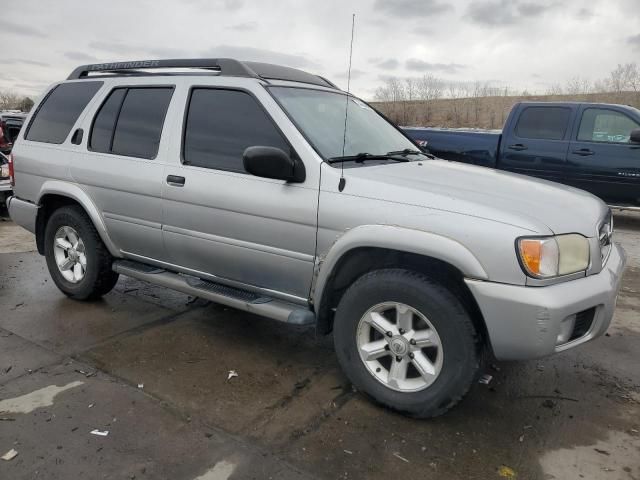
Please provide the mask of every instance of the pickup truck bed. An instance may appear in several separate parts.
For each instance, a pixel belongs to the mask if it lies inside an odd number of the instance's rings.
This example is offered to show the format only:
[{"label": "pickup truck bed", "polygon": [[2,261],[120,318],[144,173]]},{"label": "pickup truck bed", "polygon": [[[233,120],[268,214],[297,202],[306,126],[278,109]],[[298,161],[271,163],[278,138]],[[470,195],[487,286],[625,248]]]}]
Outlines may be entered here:
[{"label": "pickup truck bed", "polygon": [[632,106],[562,102],[556,103],[526,102],[514,105],[502,131],[486,130],[425,128],[403,128],[407,134],[438,157],[542,178],[566,184],[591,192],[611,204],[640,207],[640,111]]},{"label": "pickup truck bed", "polygon": [[461,162],[490,167],[496,167],[501,135],[501,130],[459,129],[417,128],[405,128],[404,130],[414,139],[426,141],[428,150],[438,157]]}]

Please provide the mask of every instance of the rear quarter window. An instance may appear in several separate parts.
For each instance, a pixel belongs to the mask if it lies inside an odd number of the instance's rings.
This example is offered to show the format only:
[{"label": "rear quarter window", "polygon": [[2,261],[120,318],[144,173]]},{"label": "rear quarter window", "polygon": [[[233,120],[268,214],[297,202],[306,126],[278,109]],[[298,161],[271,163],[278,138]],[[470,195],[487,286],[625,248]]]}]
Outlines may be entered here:
[{"label": "rear quarter window", "polygon": [[83,81],[61,84],[53,88],[42,102],[35,113],[26,131],[25,139],[31,141],[55,144],[61,144],[65,141],[77,119],[89,102],[100,88],[104,82],[92,81]]},{"label": "rear quarter window", "polygon": [[571,109],[563,107],[544,107],[526,107],[520,115],[515,130],[515,136],[522,138],[533,139],[562,140],[567,130],[571,114]]}]

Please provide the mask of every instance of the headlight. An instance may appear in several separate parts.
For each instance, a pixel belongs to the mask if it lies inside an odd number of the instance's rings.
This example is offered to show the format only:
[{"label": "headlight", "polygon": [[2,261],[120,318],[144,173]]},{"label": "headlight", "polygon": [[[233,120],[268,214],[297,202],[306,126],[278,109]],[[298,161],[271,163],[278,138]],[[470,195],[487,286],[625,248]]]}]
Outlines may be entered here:
[{"label": "headlight", "polygon": [[527,274],[536,278],[550,278],[587,270],[590,259],[590,251],[588,239],[578,234],[567,234],[552,237],[536,238],[520,238],[517,242],[517,249],[521,264]]}]

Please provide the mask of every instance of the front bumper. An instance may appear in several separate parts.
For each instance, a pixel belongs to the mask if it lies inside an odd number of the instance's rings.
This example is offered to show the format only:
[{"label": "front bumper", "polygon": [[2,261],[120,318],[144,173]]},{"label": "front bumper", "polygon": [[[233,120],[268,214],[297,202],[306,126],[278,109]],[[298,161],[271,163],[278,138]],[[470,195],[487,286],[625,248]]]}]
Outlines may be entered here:
[{"label": "front bumper", "polygon": [[[600,273],[554,285],[541,287],[519,286],[467,279],[465,281],[474,296],[483,315],[492,349],[496,358],[503,360],[519,360],[537,358],[568,349],[598,337],[606,331],[612,319],[626,259],[625,251],[619,245],[614,244],[607,262]],[[587,311],[593,308],[593,319],[585,333],[570,341],[557,340],[563,331],[563,323],[571,319],[573,315]]]}]

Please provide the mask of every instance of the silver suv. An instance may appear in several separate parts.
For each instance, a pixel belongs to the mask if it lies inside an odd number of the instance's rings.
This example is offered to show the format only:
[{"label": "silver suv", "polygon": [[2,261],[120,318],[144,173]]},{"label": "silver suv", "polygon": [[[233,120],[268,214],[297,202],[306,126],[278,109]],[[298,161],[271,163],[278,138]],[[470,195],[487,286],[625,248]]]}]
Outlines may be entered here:
[{"label": "silver suv", "polygon": [[81,301],[108,293],[122,274],[294,325],[316,324],[317,333],[333,333],[337,358],[352,383],[382,404],[417,417],[440,415],[459,401],[477,378],[484,351],[500,359],[531,359],[568,349],[602,335],[611,321],[625,261],[623,249],[611,242],[612,216],[604,203],[588,193],[545,181],[432,158],[373,108],[319,76],[281,66],[225,59],[130,62],[81,66],[65,81],[52,86],[33,110],[14,148],[15,194],[9,201],[9,213],[17,223],[35,233],[39,252],[44,255],[52,278],[63,293]]}]

